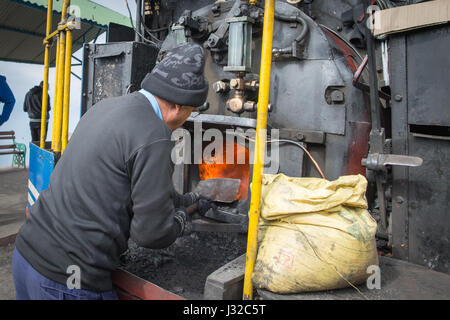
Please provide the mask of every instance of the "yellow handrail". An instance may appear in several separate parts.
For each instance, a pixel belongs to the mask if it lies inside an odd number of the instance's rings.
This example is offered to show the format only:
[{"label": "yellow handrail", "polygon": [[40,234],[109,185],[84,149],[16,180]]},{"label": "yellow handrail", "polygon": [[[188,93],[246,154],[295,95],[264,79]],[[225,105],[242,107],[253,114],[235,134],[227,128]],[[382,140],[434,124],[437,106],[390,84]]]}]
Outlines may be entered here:
[{"label": "yellow handrail", "polygon": [[72,25],[70,24],[65,24],[59,27],[58,28],[58,29],[51,33],[44,39],[44,43],[50,40],[56,36],[62,31],[64,31]]},{"label": "yellow handrail", "polygon": [[[56,115],[57,107],[56,109],[57,101],[57,94],[56,94],[58,90],[58,78],[59,76],[58,71],[59,61],[60,41],[60,36],[61,35],[57,34],[56,56],[55,67],[55,82],[54,91],[55,93],[54,98],[53,111],[53,115],[52,128],[55,128],[56,124]],[[53,146],[53,142],[55,139],[55,130],[52,130],[52,148]]]},{"label": "yellow handrail", "polygon": [[48,0],[47,18],[46,33],[45,49],[44,58],[44,73],[42,101],[41,125],[40,146],[41,148],[45,148],[45,135],[47,122],[48,91],[49,66],[49,59],[50,43],[47,39],[50,33],[52,24],[52,20],[53,0]]},{"label": "yellow handrail", "polygon": [[54,139],[52,142],[52,148],[54,152],[61,152],[61,137],[62,117],[63,105],[64,83],[64,74],[65,52],[65,48],[66,36],[64,32],[61,32],[59,42],[60,42],[59,55],[59,62],[57,66],[56,65],[58,77],[56,80],[57,82],[57,90],[55,93],[57,97],[57,100],[55,108],[55,117],[54,121],[55,125],[53,128],[54,134]]},{"label": "yellow handrail", "polygon": [[[72,32],[70,26],[67,22],[68,18],[68,9],[70,5],[70,0],[64,0],[61,12],[61,20],[56,31],[50,33],[52,9],[53,5],[53,1],[49,0],[47,8],[47,32],[44,41],[47,51],[53,38],[57,36],[56,55],[55,82],[55,94],[53,112],[52,150],[57,153],[64,151],[65,147],[67,146],[69,121],[70,85],[70,74],[72,54]],[[47,109],[47,102],[44,106],[44,97],[42,109],[43,111],[41,130],[41,148],[45,147],[44,135],[45,131],[45,124]],[[44,63],[45,67],[44,72],[44,85],[48,89],[48,50]],[[45,102],[48,100],[45,97]],[[45,117],[44,114],[44,107],[45,109]]]},{"label": "yellow handrail", "polygon": [[260,80],[258,103],[256,137],[251,193],[251,202],[249,214],[249,222],[245,272],[243,296],[244,301],[253,299],[253,286],[251,281],[251,277],[253,273],[257,251],[257,247],[258,225],[260,213],[261,191],[261,185],[264,163],[267,128],[268,109],[269,99],[272,51],[275,0],[265,0],[265,6],[263,32],[262,55],[261,61]]},{"label": "yellow handrail", "polygon": [[67,145],[68,141],[68,135],[69,115],[70,109],[69,111],[70,97],[70,88],[71,66],[72,40],[72,32],[69,28],[66,32],[66,49],[64,78],[64,96],[63,109],[62,132],[62,148],[61,152],[63,153]]}]

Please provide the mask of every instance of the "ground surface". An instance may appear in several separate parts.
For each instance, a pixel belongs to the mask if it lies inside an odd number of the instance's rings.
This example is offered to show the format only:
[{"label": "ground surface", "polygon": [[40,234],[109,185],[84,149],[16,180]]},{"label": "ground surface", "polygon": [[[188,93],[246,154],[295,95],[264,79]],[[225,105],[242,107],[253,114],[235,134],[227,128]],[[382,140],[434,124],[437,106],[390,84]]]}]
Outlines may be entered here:
[{"label": "ground surface", "polygon": [[25,220],[25,210],[27,203],[27,192],[28,170],[20,169],[0,169],[0,240],[17,233],[20,227]]},{"label": "ground surface", "polygon": [[129,250],[122,256],[123,268],[128,271],[165,289],[181,296],[187,299],[203,299],[204,284],[208,275],[225,264],[246,252],[246,235],[242,234],[210,233],[195,233],[178,239],[173,245],[166,249],[162,250],[152,250],[139,247],[130,241]]},{"label": "ground surface", "polygon": [[6,246],[0,246],[0,300],[11,300],[15,299],[15,291],[11,271],[11,263],[12,253],[14,248],[13,244]]},{"label": "ground surface", "polygon": [[362,300],[366,299],[373,300],[450,300],[450,275],[434,271],[418,265],[396,259],[385,257],[380,257],[379,263],[381,279],[381,284],[380,289],[368,289],[366,284],[357,286],[359,292],[355,289],[350,287],[338,290],[287,295],[281,295],[262,290],[257,291],[264,299],[275,300]]},{"label": "ground surface", "polygon": [[0,168],[0,245],[0,273],[0,300],[9,300],[15,298],[15,292],[11,272],[11,260],[14,244],[7,245],[3,245],[14,241],[14,237],[25,220],[25,208],[27,204],[27,192],[28,170],[20,169]]}]

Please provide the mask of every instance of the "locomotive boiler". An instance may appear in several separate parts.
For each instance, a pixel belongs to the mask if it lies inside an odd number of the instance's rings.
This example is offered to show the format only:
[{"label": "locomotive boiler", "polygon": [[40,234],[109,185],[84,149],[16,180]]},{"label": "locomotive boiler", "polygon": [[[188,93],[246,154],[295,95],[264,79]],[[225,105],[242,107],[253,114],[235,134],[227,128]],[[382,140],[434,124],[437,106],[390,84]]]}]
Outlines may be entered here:
[{"label": "locomotive boiler", "polygon": [[[332,181],[343,175],[361,174],[367,177],[369,185],[366,193],[371,213],[379,225],[377,236],[380,251],[425,265],[434,260],[432,268],[448,273],[448,254],[439,249],[448,245],[449,239],[431,235],[426,238],[420,232],[431,229],[436,222],[413,218],[408,222],[408,206],[426,201],[419,192],[404,194],[405,185],[414,190],[418,182],[427,188],[443,188],[443,182],[434,176],[417,178],[412,172],[422,169],[407,169],[415,159],[406,156],[416,155],[432,166],[448,167],[441,155],[436,155],[440,160],[431,159],[428,150],[439,143],[448,160],[448,131],[444,135],[446,139],[420,140],[415,153],[403,149],[405,135],[417,133],[409,139],[423,139],[423,127],[432,123],[404,119],[390,108],[395,105],[415,102],[414,98],[401,97],[402,71],[394,72],[399,65],[390,63],[390,58],[408,50],[407,43],[399,38],[374,40],[372,53],[365,31],[366,15],[361,1],[276,1],[269,105],[267,158],[265,164],[265,173],[281,173],[296,177],[321,177]],[[264,7],[260,2],[254,5],[252,1],[179,1],[138,1],[135,31],[111,24],[107,44],[86,44],[84,51],[82,113],[86,111],[99,100],[139,90],[142,79],[170,49],[185,42],[196,42],[204,48],[206,55],[205,75],[209,83],[208,101],[191,115],[181,132],[174,135],[178,147],[174,151],[183,161],[176,162],[173,180],[176,190],[181,193],[195,190],[198,181],[213,178],[241,179],[239,194],[232,204],[218,203],[217,209],[193,223],[193,230],[200,231],[245,232],[250,200],[253,147],[258,95]],[[439,200],[436,204],[422,207],[427,213],[441,209],[446,203]],[[399,5],[390,1],[373,1],[382,8]],[[448,33],[435,31],[432,38],[440,42]],[[377,91],[376,100],[369,94],[375,80]],[[428,31],[421,31],[414,38],[426,37]],[[379,130],[374,130],[374,116],[378,119]],[[375,64],[366,66],[371,53]],[[412,222],[413,234],[404,226]],[[447,123],[438,124],[447,128],[450,122],[447,111]],[[442,229],[448,235],[448,223]],[[444,56],[441,63],[448,63]],[[374,101],[380,106],[374,109]],[[412,176],[404,175],[409,170]]]}]

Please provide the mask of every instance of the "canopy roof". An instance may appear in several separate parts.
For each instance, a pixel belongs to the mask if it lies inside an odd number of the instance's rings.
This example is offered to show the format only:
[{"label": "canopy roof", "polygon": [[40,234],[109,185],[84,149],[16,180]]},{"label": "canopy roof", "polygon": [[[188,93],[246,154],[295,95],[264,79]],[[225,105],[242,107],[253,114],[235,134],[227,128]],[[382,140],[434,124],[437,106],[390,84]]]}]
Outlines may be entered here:
[{"label": "canopy roof", "polygon": [[[47,0],[0,0],[0,60],[29,63],[43,64],[44,58],[44,50],[43,39],[45,38],[46,24]],[[73,31],[73,52],[79,50],[85,42],[89,42],[95,39],[106,30],[110,22],[127,26],[131,26],[129,18],[109,9],[88,0],[72,0],[70,11],[75,16],[79,15],[81,23],[81,29]],[[56,30],[57,25],[61,18],[61,14],[62,1],[53,1],[52,31]],[[54,65],[56,40],[51,51],[50,59],[51,65]]]}]

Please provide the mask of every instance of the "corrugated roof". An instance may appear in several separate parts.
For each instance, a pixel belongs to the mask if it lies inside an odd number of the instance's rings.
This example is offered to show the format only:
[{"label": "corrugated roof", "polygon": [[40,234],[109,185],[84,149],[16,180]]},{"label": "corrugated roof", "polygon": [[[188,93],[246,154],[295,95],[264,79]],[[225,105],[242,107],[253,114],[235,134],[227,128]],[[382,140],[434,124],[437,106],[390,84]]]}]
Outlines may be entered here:
[{"label": "corrugated roof", "polygon": [[[44,56],[44,47],[42,42],[45,37],[46,21],[47,0],[0,0],[0,60],[30,63],[43,64]],[[71,5],[78,6],[81,20],[81,29],[73,31],[73,52],[79,50],[82,46],[84,42],[89,42],[96,38],[99,34],[105,31],[110,22],[130,26],[130,22],[128,18],[114,11],[92,2],[88,0],[72,0]],[[62,1],[54,1],[54,6],[52,22],[52,31],[56,30],[57,25],[60,20],[60,16]],[[52,49],[50,59],[52,65],[54,63],[55,55],[55,48]]]}]

